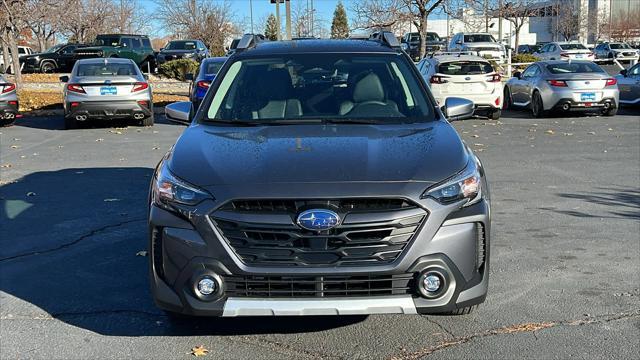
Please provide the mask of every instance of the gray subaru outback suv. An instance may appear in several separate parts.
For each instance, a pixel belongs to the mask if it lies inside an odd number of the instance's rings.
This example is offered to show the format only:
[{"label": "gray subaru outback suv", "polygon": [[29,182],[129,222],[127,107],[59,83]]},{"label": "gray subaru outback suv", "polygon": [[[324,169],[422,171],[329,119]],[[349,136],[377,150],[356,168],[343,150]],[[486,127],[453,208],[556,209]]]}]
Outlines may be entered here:
[{"label": "gray subaru outback suv", "polygon": [[440,110],[419,73],[393,37],[384,32],[372,40],[314,40],[269,42],[247,35],[240,42],[236,53],[225,63],[196,112],[191,108],[191,123],[156,168],[149,195],[150,273],[152,294],[157,305],[170,313],[213,316],[396,314],[465,314],[486,298],[489,272],[490,205],[488,188],[481,162],[460,139],[449,121],[471,116],[473,103],[451,97]]}]

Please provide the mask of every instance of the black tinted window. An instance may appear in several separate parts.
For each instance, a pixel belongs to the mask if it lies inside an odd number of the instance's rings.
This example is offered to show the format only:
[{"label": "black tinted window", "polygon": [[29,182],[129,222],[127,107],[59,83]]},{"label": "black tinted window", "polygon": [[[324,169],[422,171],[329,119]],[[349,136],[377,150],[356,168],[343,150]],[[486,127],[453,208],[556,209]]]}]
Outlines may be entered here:
[{"label": "black tinted window", "polygon": [[223,66],[224,62],[218,61],[209,61],[204,64],[205,68],[205,69],[204,73],[208,75],[217,74],[221,68]]},{"label": "black tinted window", "polygon": [[197,48],[197,42],[193,41],[172,41],[167,44],[166,49],[171,50],[193,50]]},{"label": "black tinted window", "polygon": [[547,70],[553,74],[574,73],[584,73],[605,72],[602,68],[596,64],[591,62],[569,62],[565,63],[559,63],[555,64],[547,65]]},{"label": "black tinted window", "polygon": [[140,39],[136,38],[132,38],[131,40],[132,44],[132,48],[137,49],[143,48],[142,47],[142,45]]},{"label": "black tinted window", "polygon": [[118,76],[137,75],[137,72],[135,68],[132,64],[107,64],[93,63],[91,64],[79,64],[77,68],[76,74],[79,76]]},{"label": "black tinted window", "polygon": [[464,41],[465,43],[472,42],[495,42],[495,40],[491,35],[487,34],[475,34],[473,35],[464,35]]},{"label": "black tinted window", "polygon": [[494,70],[490,63],[486,62],[476,61],[456,61],[454,62],[450,62],[439,64],[437,72],[442,74],[449,75],[463,75],[484,74],[494,72]]},{"label": "black tinted window", "polygon": [[230,65],[215,94],[207,112],[209,119],[233,121],[264,119],[299,119],[361,119],[387,121],[428,121],[435,118],[423,90],[410,67],[414,67],[400,55],[308,54],[295,54],[282,57],[239,60]]},{"label": "black tinted window", "polygon": [[120,38],[116,37],[98,37],[95,41],[99,44],[97,45],[110,46],[118,46],[120,43]]},{"label": "black tinted window", "polygon": [[151,44],[149,39],[147,38],[143,38],[142,41],[143,47],[146,48],[151,48]]}]

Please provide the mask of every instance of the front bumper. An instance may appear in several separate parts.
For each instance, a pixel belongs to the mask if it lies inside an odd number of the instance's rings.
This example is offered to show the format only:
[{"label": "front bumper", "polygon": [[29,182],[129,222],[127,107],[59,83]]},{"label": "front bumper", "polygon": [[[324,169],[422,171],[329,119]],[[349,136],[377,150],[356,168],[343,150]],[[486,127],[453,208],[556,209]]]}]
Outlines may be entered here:
[{"label": "front bumper", "polygon": [[503,94],[502,87],[496,87],[491,93],[485,94],[451,93],[445,93],[435,90],[435,86],[432,86],[432,92],[439,106],[443,106],[448,97],[459,97],[468,99],[474,102],[476,110],[482,111],[498,109],[501,109],[503,101]]},{"label": "front bumper", "polygon": [[[87,119],[108,119],[131,118],[140,113],[145,117],[151,116],[153,110],[152,109],[151,101],[147,100],[119,100],[117,101],[96,101],[74,102],[65,102],[65,117],[74,117],[83,116]],[[146,105],[140,103],[139,101],[146,101]],[[72,103],[77,104],[76,106],[72,106]]]},{"label": "front bumper", "polygon": [[[488,288],[490,230],[489,201],[484,199],[477,204],[453,211],[451,207],[437,206],[429,209],[429,217],[399,258],[387,265],[322,267],[312,266],[289,267],[248,265],[241,260],[206,215],[201,217],[198,213],[209,214],[217,208],[216,204],[201,204],[186,218],[165,210],[152,204],[149,212],[150,241],[149,245],[151,290],[156,303],[160,308],[179,313],[202,316],[304,315],[328,315],[402,313],[406,314],[425,313],[444,313],[483,302]],[[413,281],[406,291],[381,295],[364,293],[359,296],[343,294],[334,297],[330,293],[311,296],[300,296],[300,290],[292,290],[291,297],[275,290],[276,296],[267,290],[261,295],[245,295],[234,286],[232,278],[242,277],[257,282],[275,278],[313,278],[321,280],[334,276],[367,278],[402,276],[417,277],[427,270],[437,269],[446,274],[446,287],[438,298],[421,297]],[[210,275],[221,279],[220,291],[212,298],[203,298],[194,291],[194,283],[203,276]],[[314,294],[322,293],[322,289],[315,289]],[[477,259],[482,250],[482,263]],[[426,203],[436,203],[427,198]],[[483,230],[480,237],[479,228]]]}]

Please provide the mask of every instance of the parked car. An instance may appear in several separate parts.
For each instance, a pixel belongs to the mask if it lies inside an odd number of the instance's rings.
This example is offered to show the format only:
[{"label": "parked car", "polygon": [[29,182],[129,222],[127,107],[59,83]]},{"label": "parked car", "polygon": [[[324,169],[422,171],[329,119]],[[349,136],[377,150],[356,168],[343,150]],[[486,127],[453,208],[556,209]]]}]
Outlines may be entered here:
[{"label": "parked car", "polygon": [[532,44],[526,44],[522,45],[518,45],[518,51],[516,51],[520,54],[533,54],[541,49],[542,45],[536,44],[530,45]]},{"label": "parked car", "polygon": [[[12,61],[10,56],[9,58],[9,64],[5,64],[4,61],[3,51],[1,47],[0,49],[0,73],[13,73],[13,70],[11,68],[11,63]],[[18,54],[19,58],[23,56],[29,55],[33,53],[33,51],[30,47],[26,46],[18,46]]]},{"label": "parked car", "polygon": [[16,90],[15,84],[8,82],[0,73],[0,125],[3,126],[9,125],[13,123],[17,117],[20,117],[19,112],[19,105]]},{"label": "parked car", "polygon": [[479,56],[494,60],[500,63],[504,63],[506,56],[505,46],[497,42],[493,36],[487,33],[465,33],[461,32],[453,36],[449,44],[448,49],[451,52],[471,52],[475,53]]},{"label": "parked car", "polygon": [[483,115],[495,120],[499,119],[501,115],[503,88],[501,78],[488,60],[477,56],[465,55],[446,55],[440,56],[436,55],[422,60],[417,64],[418,69],[426,82],[428,83],[432,93],[438,104],[445,104],[447,97],[462,97],[473,101],[475,105],[475,113]]},{"label": "parked car", "polygon": [[205,59],[201,64],[198,72],[194,78],[193,74],[188,74],[188,80],[192,80],[190,87],[190,101],[193,102],[195,108],[197,108],[204,97],[211,83],[222,66],[227,59],[227,57],[216,57]]},{"label": "parked car", "polygon": [[[418,61],[420,58],[420,41],[421,37],[419,32],[411,32],[404,35],[401,40],[403,50],[415,61]],[[441,50],[445,45],[436,32],[427,32],[426,48],[426,53],[429,54],[437,52]]]},{"label": "parked car", "polygon": [[521,73],[517,71],[506,84],[504,90],[504,107],[530,107],[534,117],[544,117],[550,110],[561,111],[597,111],[606,116],[612,116],[616,114],[619,103],[619,92],[616,79],[612,77],[598,65],[589,61],[580,60],[572,61],[555,60],[553,61],[542,61],[532,64]]},{"label": "parked car", "polygon": [[75,53],[78,59],[95,58],[124,58],[133,60],[142,70],[146,71],[149,69],[153,70],[155,67],[155,60],[154,53],[149,38],[145,35],[112,34],[97,35],[94,46],[76,49]]},{"label": "parked car", "polygon": [[23,71],[28,72],[39,72],[43,73],[64,72],[69,72],[72,68],[76,61],[75,50],[89,46],[85,44],[78,44],[70,43],[56,45],[41,53],[36,53],[24,56],[20,58],[20,62],[23,67]]},{"label": "parked car", "polygon": [[199,62],[208,57],[209,57],[209,50],[201,40],[174,40],[167,43],[165,47],[160,49],[160,51],[157,56],[157,64],[160,65],[168,61],[185,58],[194,60]]},{"label": "parked car", "polygon": [[234,55],[232,54],[236,52],[235,51],[240,40],[238,37],[237,39],[233,39],[229,47],[226,48],[226,52],[225,56],[229,56]]},{"label": "parked car", "polygon": [[586,47],[580,43],[574,42],[552,42],[546,44],[538,51],[533,54],[543,60],[594,60],[594,53],[592,52]]},{"label": "parked car", "polygon": [[[242,40],[235,53],[225,62],[192,121],[157,167],[150,188],[149,219],[150,288],[157,305],[170,312],[215,316],[379,314],[383,313],[436,313],[465,314],[486,298],[489,271],[490,227],[489,191],[480,159],[465,145],[449,121],[471,116],[474,104],[467,99],[448,98],[441,112],[412,63],[392,33],[383,33],[376,42],[311,40],[282,42],[259,41],[252,37]],[[167,107],[184,108],[184,101]]]},{"label": "parked car", "polygon": [[594,50],[597,59],[608,59],[612,61],[615,59],[621,61],[637,61],[640,57],[640,50],[636,50],[626,43],[622,42],[607,42],[597,45]]},{"label": "parked car", "polygon": [[63,76],[59,78],[65,84],[63,94],[63,101],[66,129],[76,128],[79,123],[95,119],[110,119],[133,118],[145,126],[150,126],[154,124],[152,93],[151,89],[145,77],[133,60],[111,58],[107,59],[83,59],[76,62],[70,76]]},{"label": "parked car", "polygon": [[620,93],[620,103],[626,105],[640,105],[640,62],[629,69],[620,71],[620,74],[616,76]]}]

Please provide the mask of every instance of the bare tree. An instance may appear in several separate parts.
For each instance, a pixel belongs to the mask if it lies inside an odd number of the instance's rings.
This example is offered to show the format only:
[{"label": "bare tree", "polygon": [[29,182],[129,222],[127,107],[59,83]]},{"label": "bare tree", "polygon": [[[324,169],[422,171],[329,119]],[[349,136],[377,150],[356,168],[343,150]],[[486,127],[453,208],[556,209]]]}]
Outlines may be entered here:
[{"label": "bare tree", "polygon": [[426,53],[427,28],[428,17],[443,4],[443,0],[403,0],[407,12],[413,24],[419,29],[420,37],[420,57],[422,58]]},{"label": "bare tree", "polygon": [[351,5],[350,9],[353,14],[352,24],[354,29],[362,29],[366,30],[381,29],[385,29],[395,32],[404,28],[407,21],[407,15],[404,0],[356,0]]},{"label": "bare tree", "polygon": [[111,0],[114,8],[113,24],[113,28],[118,30],[119,33],[131,33],[136,34],[147,33],[151,30],[149,22],[149,16],[144,7],[141,6],[138,0]]},{"label": "bare tree", "polygon": [[573,3],[569,3],[556,1],[553,5],[552,12],[557,15],[555,17],[555,24],[554,24],[556,35],[562,36],[563,40],[567,41],[577,36],[580,32],[580,19],[578,10]]},{"label": "bare tree", "polygon": [[621,12],[614,16],[611,25],[611,37],[619,41],[627,41],[631,38],[640,36],[640,21],[637,19],[640,19],[640,10],[636,10],[629,12]]},{"label": "bare tree", "polygon": [[233,15],[229,1],[218,2],[211,0],[156,0],[158,5],[157,16],[162,22],[165,27],[176,36],[200,39],[206,43],[212,53],[220,55],[224,53],[224,45],[228,39],[239,33],[233,22]]},{"label": "bare tree", "polygon": [[9,62],[5,56],[5,66],[7,67],[10,62],[15,77],[16,81],[19,87],[22,83],[22,77],[19,63],[18,40],[21,32],[26,26],[25,20],[28,14],[26,0],[0,0],[1,27],[1,31],[0,35],[5,43],[11,59]]},{"label": "bare tree", "polygon": [[115,15],[116,10],[113,3],[109,1],[99,0],[63,0],[62,6],[66,13],[61,18],[60,29],[62,34],[74,42],[92,42],[98,34],[112,32],[118,29],[113,27],[117,21]]},{"label": "bare tree", "polygon": [[57,0],[29,0],[25,3],[29,16],[25,18],[25,22],[34,35],[38,51],[42,52],[48,48],[55,39],[55,36],[60,28],[59,19],[63,16],[62,11],[61,2]]},{"label": "bare tree", "polygon": [[517,54],[519,43],[521,28],[528,22],[529,18],[537,13],[539,2],[536,0],[511,0],[504,5],[499,11],[501,12],[502,16],[512,23],[515,34],[515,43],[513,47]]}]

